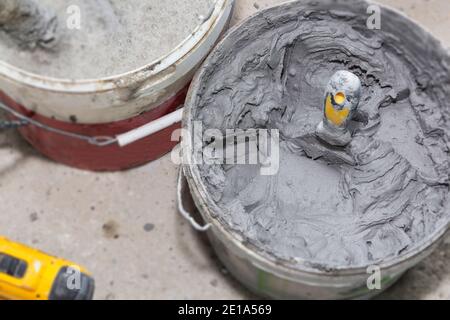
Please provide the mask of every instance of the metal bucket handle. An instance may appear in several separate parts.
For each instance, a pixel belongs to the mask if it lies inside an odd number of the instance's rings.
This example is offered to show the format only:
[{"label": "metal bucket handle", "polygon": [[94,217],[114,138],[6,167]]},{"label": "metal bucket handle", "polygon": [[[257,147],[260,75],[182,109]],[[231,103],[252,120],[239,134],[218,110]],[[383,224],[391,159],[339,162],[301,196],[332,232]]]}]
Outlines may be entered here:
[{"label": "metal bucket handle", "polygon": [[183,108],[181,107],[175,111],[167,115],[142,126],[125,133],[114,136],[116,137],[106,136],[97,136],[93,137],[79,134],[54,128],[35,120],[20,113],[1,102],[0,103],[0,109],[14,116],[19,120],[5,121],[0,121],[0,129],[10,129],[19,128],[28,125],[33,125],[47,131],[68,137],[88,142],[90,144],[100,147],[108,146],[117,143],[120,147],[124,147],[130,144],[167,128],[179,122],[182,120]]},{"label": "metal bucket handle", "polygon": [[[28,117],[20,113],[0,102],[0,109],[4,110],[15,117],[20,120],[0,121],[0,129],[8,129],[19,128],[28,125],[33,125],[45,130],[58,134],[76,139],[82,140],[94,145],[101,147],[107,146],[116,143],[123,147],[136,141],[167,128],[176,123],[182,121],[183,107],[170,114],[160,118],[145,125],[115,137],[92,137],[78,134],[54,128]],[[183,205],[183,182],[186,183],[182,168],[180,168],[179,173],[177,191],[178,210],[183,217],[189,222],[194,229],[200,232],[206,232],[211,228],[211,223],[203,226],[196,222],[192,215]]]},{"label": "metal bucket handle", "polygon": [[177,194],[178,210],[182,217],[186,219],[196,231],[202,232],[206,232],[210,229],[212,225],[211,224],[207,224],[203,226],[196,222],[191,213],[187,210],[185,208],[183,204],[183,201],[185,198],[183,194],[183,183],[186,187],[187,186],[187,182],[185,176],[184,177],[182,166],[179,171],[178,180],[177,190]]},{"label": "metal bucket handle", "polygon": [[[33,125],[45,130],[58,134],[85,141],[93,145],[101,147],[107,146],[116,143],[120,146],[123,147],[143,138],[167,128],[176,123],[181,122],[183,111],[183,107],[167,115],[138,128],[114,137],[91,137],[53,128],[33,119],[29,118],[0,102],[0,109],[5,111],[17,118],[18,120],[0,122],[0,129],[8,129],[17,128],[28,125]],[[192,216],[185,208],[183,204],[183,181],[184,177],[182,168],[180,168],[177,190],[178,209],[180,213],[192,226],[196,231],[205,232],[211,228],[211,223],[203,226],[196,222]]]}]

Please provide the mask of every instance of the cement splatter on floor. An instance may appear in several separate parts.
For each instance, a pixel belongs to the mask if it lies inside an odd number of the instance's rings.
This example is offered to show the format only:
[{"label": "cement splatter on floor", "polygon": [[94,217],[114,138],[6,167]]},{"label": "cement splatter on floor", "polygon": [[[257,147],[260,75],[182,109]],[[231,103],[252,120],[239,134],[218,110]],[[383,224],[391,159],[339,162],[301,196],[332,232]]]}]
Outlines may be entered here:
[{"label": "cement splatter on floor", "polygon": [[155,226],[154,224],[148,223],[144,225],[143,228],[146,232],[150,232],[154,230]]},{"label": "cement splatter on floor", "polygon": [[119,229],[119,224],[116,222],[112,220],[110,220],[102,226],[102,229],[105,237],[109,239],[118,239],[120,236],[118,229]]}]

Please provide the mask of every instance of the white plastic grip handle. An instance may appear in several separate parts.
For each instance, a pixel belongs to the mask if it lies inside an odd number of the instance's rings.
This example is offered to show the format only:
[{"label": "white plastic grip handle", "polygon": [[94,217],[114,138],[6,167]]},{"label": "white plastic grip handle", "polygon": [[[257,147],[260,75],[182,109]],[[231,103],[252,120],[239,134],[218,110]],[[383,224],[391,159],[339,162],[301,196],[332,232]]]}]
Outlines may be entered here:
[{"label": "white plastic grip handle", "polygon": [[125,133],[116,136],[117,142],[120,147],[124,147],[132,143],[151,135],[167,128],[179,122],[181,122],[184,109],[185,108],[181,108],[169,114],[147,124]]}]

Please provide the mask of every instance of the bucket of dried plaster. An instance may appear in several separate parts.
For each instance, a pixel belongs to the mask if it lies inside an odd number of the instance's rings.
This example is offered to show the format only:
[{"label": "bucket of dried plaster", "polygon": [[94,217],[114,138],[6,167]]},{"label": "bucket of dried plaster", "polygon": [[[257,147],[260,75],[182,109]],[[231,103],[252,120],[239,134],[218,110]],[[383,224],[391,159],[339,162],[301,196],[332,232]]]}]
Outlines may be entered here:
[{"label": "bucket of dried plaster", "polygon": [[[19,131],[38,150],[54,160],[76,167],[93,170],[117,170],[139,165],[157,158],[171,150],[177,142],[171,140],[172,131],[179,126],[176,115],[170,115],[183,105],[188,85],[197,67],[212,48],[227,25],[232,11],[233,0],[201,0],[193,2],[184,0],[158,1],[153,0],[135,1],[78,0],[64,1],[7,0],[0,5],[0,101],[9,111],[32,119]],[[122,148],[117,145],[114,137],[153,122],[159,131]],[[163,124],[155,124],[162,117],[169,117]]]},{"label": "bucket of dried plaster", "polygon": [[[182,148],[186,163],[183,168],[187,183],[180,176],[179,197],[187,196],[182,192],[187,186],[206,226],[199,225],[180,204],[180,210],[197,230],[206,231],[219,257],[236,278],[256,293],[270,298],[333,299],[352,299],[373,297],[392,285],[402,274],[425,258],[438,246],[448,230],[450,219],[449,183],[450,163],[449,141],[450,127],[450,58],[439,42],[415,23],[399,13],[388,8],[381,7],[382,30],[369,30],[366,23],[368,3],[364,1],[301,1],[289,3],[262,11],[231,30],[210,55],[194,79],[187,98],[183,127],[191,134],[183,139]],[[323,117],[323,93],[331,76],[338,70],[347,70],[357,75],[362,83],[359,117],[352,122],[352,140],[346,148],[338,149],[328,146],[330,153],[344,152],[351,161],[345,163],[333,161],[327,156],[313,157],[308,153],[307,140]],[[261,176],[261,165],[210,163],[199,161],[199,156],[215,142],[206,136],[209,130],[237,129],[274,129],[279,131],[279,170],[275,175]]]}]

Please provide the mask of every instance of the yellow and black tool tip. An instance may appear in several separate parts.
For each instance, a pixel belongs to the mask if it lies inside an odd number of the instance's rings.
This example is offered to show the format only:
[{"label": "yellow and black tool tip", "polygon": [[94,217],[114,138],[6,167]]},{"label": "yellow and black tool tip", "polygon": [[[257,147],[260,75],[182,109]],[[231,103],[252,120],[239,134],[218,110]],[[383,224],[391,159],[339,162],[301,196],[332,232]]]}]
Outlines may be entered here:
[{"label": "yellow and black tool tip", "polygon": [[91,277],[83,273],[79,274],[79,287],[74,288],[70,285],[72,274],[69,270],[69,267],[63,267],[59,272],[54,282],[49,296],[49,300],[92,300],[94,295],[95,287],[95,280]]}]

